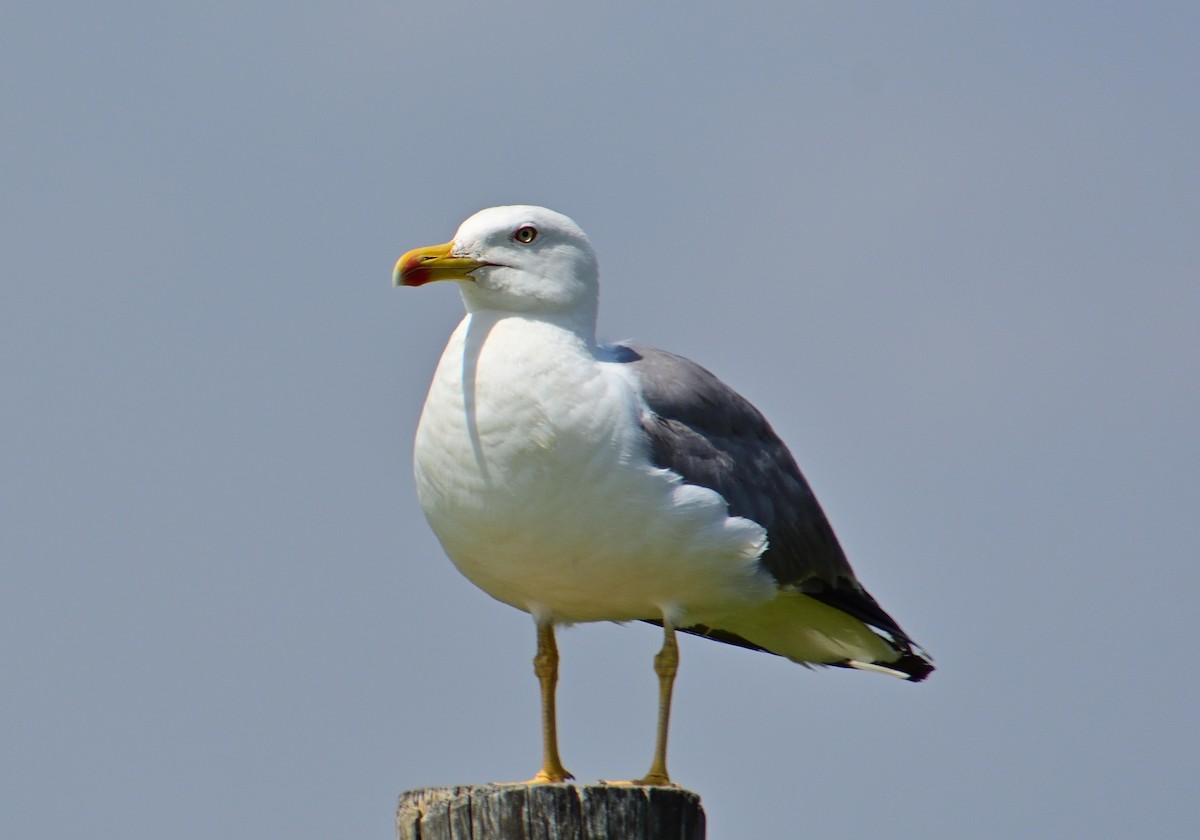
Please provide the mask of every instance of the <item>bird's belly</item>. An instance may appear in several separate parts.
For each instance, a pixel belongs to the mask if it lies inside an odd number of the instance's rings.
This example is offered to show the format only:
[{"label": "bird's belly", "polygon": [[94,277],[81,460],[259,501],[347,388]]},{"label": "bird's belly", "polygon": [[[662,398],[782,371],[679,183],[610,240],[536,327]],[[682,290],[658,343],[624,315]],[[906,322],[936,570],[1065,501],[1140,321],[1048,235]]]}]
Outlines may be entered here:
[{"label": "bird's belly", "polygon": [[466,509],[452,500],[421,494],[426,515],[450,558],[468,579],[497,599],[539,616],[566,622],[670,617],[677,621],[705,614],[720,613],[764,600],[774,590],[757,564],[764,543],[755,524],[725,516],[724,511],[677,513],[671,506],[671,488],[655,488],[651,477],[644,476],[645,488],[631,481],[588,482],[587,500],[562,483],[556,493],[530,492],[518,500],[507,493],[482,495],[480,508]]},{"label": "bird's belly", "polygon": [[444,380],[440,369],[422,415],[414,453],[418,493],[426,516],[450,558],[466,577],[497,599],[542,617],[565,622],[668,617],[676,621],[760,602],[774,595],[774,583],[757,562],[767,539],[761,526],[728,514],[724,501],[713,491],[681,484],[677,477],[649,465],[628,401],[605,391],[613,385],[600,380],[558,383],[556,388],[523,392],[518,388],[476,389],[469,404],[457,379]]}]

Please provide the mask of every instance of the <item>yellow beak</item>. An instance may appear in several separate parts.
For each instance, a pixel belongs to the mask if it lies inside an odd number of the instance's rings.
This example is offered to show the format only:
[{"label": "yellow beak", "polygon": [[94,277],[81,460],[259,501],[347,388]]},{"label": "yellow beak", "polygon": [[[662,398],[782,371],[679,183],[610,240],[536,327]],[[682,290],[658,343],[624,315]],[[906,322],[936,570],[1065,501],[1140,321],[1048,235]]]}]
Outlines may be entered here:
[{"label": "yellow beak", "polygon": [[471,280],[470,272],[488,264],[468,257],[454,256],[451,253],[454,243],[448,243],[414,249],[404,254],[396,263],[393,274],[393,281],[396,286],[420,286],[430,282],[442,280]]}]

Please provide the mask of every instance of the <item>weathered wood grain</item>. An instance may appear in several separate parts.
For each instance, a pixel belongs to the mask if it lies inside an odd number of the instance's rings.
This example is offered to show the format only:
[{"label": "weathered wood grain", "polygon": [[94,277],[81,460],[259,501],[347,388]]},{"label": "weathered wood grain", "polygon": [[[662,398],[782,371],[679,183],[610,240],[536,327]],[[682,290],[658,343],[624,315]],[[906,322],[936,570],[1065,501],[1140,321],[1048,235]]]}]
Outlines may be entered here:
[{"label": "weathered wood grain", "polygon": [[398,840],[705,840],[705,817],[698,794],[683,789],[600,785],[549,784],[545,785],[491,785],[418,789],[401,794],[397,816]]}]

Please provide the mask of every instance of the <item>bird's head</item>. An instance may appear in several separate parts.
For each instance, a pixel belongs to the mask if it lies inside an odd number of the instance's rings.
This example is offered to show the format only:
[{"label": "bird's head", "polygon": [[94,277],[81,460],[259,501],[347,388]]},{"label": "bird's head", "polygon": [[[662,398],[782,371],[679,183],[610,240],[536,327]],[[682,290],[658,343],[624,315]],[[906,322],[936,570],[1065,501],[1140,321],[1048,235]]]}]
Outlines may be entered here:
[{"label": "bird's head", "polygon": [[595,254],[585,234],[570,218],[545,208],[521,205],[484,209],[464,221],[451,242],[410,250],[397,261],[393,277],[396,286],[420,286],[436,280],[457,280],[469,311],[494,310],[543,315],[583,316],[594,321],[598,295],[598,268]]}]

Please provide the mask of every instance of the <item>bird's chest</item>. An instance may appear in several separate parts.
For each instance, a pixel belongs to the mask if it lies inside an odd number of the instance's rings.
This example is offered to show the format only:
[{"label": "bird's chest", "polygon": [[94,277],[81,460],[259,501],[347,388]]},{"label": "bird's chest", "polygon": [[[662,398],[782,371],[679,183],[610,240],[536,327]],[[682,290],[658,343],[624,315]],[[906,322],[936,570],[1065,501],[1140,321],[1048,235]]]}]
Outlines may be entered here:
[{"label": "bird's chest", "polygon": [[518,335],[497,325],[479,342],[461,327],[447,348],[434,377],[417,432],[414,457],[418,493],[427,517],[453,560],[470,576],[472,565],[502,562],[502,558],[574,554],[599,538],[604,526],[596,520],[592,499],[621,493],[624,483],[638,480],[624,465],[634,447],[631,398],[574,344],[533,328]]}]

